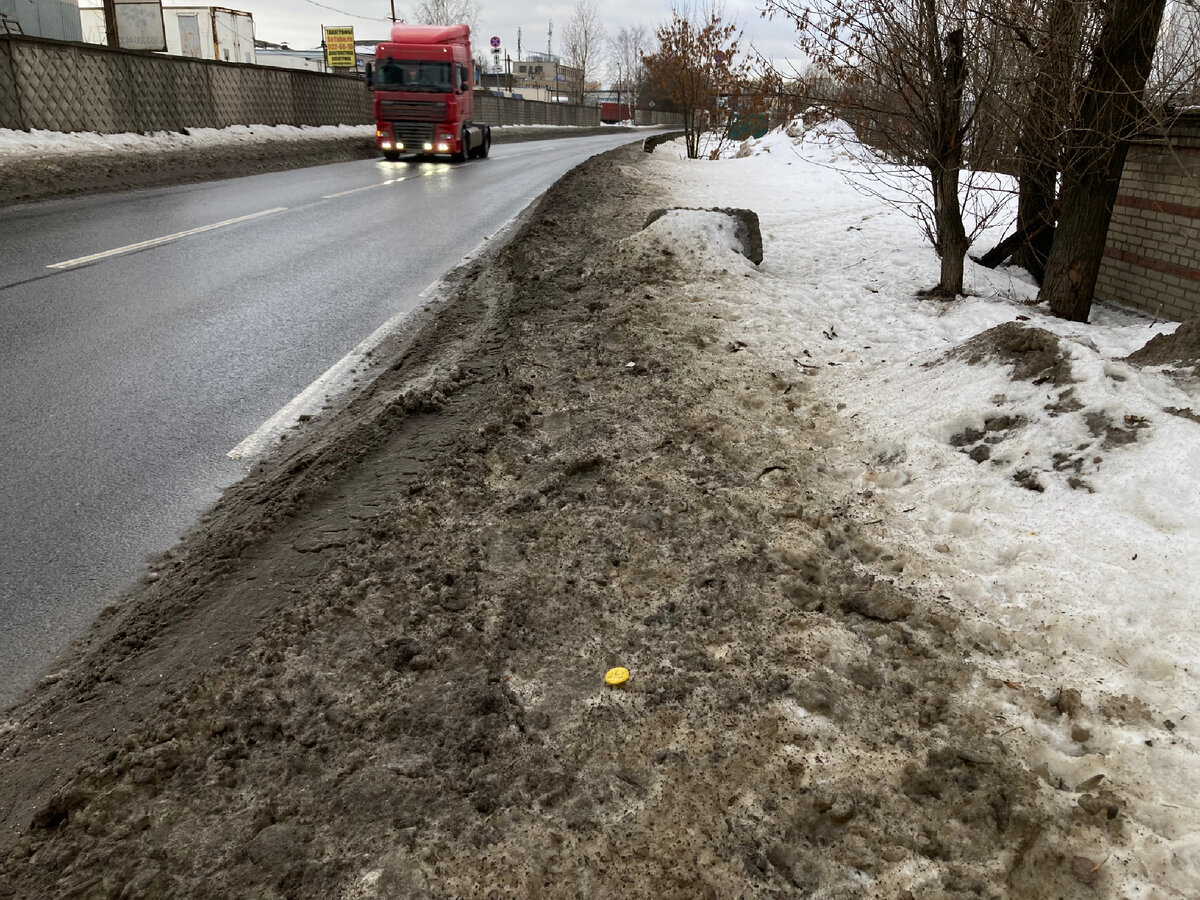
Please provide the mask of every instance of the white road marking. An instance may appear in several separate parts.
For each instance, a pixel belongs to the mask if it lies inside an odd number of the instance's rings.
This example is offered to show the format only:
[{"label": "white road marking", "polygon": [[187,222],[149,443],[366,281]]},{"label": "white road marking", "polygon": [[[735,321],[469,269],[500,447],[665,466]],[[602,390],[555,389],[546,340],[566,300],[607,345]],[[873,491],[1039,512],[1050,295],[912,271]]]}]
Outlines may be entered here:
[{"label": "white road marking", "polygon": [[406,176],[381,182],[327,195],[323,195],[323,199],[333,199],[380,187],[391,185],[406,180]]},{"label": "white road marking", "polygon": [[[299,422],[302,416],[314,418],[321,413],[328,398],[340,395],[353,386],[353,376],[369,365],[368,356],[383,340],[398,330],[400,325],[421,308],[420,302],[416,307],[399,313],[389,319],[248,436],[226,455],[232,459],[254,459],[270,449],[284,433]],[[510,223],[506,223],[501,229],[485,238],[453,268],[458,267],[479,255],[495,236],[508,228]],[[438,278],[418,294],[418,301],[427,302],[442,288],[445,278]]]},{"label": "white road marking", "polygon": [[[342,393],[352,385],[355,373],[368,365],[368,354],[396,329],[401,322],[413,314],[414,310],[407,310],[392,317],[326,371],[226,455],[233,459],[253,459],[269,449],[281,435],[300,420],[301,416],[315,417],[324,407],[326,399]],[[424,298],[431,289],[442,282],[440,278],[419,295]]]},{"label": "white road marking", "polygon": [[171,242],[175,240],[287,210],[285,206],[242,216],[172,234],[57,263],[46,266],[51,269],[65,269],[95,261]]}]

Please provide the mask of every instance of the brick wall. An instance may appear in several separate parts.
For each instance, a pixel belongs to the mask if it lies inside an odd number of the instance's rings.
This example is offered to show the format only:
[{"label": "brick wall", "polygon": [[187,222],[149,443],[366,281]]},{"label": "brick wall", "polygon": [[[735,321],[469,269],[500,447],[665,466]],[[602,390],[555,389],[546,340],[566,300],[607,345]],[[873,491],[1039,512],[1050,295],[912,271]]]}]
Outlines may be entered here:
[{"label": "brick wall", "polygon": [[1095,294],[1096,298],[1136,307],[1166,320],[1181,320],[1200,315],[1200,113],[1183,116],[1170,131],[1169,142],[1160,135],[1137,141],[1130,148],[1112,218]]}]

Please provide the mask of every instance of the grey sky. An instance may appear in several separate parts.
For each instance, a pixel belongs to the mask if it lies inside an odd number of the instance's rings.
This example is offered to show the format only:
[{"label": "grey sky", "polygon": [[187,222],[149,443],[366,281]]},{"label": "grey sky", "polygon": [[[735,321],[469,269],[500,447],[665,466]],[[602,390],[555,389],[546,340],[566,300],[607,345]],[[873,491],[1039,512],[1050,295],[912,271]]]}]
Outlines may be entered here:
[{"label": "grey sky", "polygon": [[[294,48],[310,48],[320,45],[322,26],[354,26],[357,40],[385,40],[390,28],[391,3],[385,0],[241,0],[228,6],[253,13],[257,38],[277,43],[285,42]],[[553,52],[561,53],[561,35],[572,14],[574,0],[532,4],[515,0],[481,0],[481,13],[473,44],[484,48],[493,34],[501,39],[503,50],[515,59],[520,27],[522,55],[529,50],[546,51],[548,24],[553,21]],[[793,47],[794,31],[782,20],[771,22],[759,18],[760,0],[725,0],[726,18],[735,18],[744,31],[743,43],[753,44],[773,59],[797,55]],[[613,32],[624,26],[643,24],[652,34],[655,27],[670,18],[670,0],[601,0],[597,3],[605,27]],[[407,19],[415,5],[407,0],[395,0],[396,15]]]}]

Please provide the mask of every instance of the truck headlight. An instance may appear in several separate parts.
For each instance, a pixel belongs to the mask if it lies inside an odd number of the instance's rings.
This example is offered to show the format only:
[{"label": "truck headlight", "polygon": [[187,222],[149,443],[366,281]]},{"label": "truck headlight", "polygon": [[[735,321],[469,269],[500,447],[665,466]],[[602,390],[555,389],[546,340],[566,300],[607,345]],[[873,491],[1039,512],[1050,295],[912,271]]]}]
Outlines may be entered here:
[{"label": "truck headlight", "polygon": [[433,149],[433,145],[430,143],[426,143],[422,146],[424,150],[429,151]]},{"label": "truck headlight", "polygon": [[449,144],[444,142],[437,145],[437,152],[449,152]]},{"label": "truck headlight", "polygon": [[388,141],[383,141],[381,144],[382,149],[392,149],[392,143]]}]

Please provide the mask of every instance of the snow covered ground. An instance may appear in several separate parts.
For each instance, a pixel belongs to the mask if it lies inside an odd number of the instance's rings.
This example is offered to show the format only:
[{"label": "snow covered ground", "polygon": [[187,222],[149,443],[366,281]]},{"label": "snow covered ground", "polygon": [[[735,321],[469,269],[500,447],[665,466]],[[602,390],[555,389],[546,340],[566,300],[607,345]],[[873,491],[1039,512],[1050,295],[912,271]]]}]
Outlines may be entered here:
[{"label": "snow covered ground", "polygon": [[[1126,897],[1200,897],[1200,718],[1196,711],[1200,669],[1200,426],[1177,411],[1200,410],[1198,382],[1120,361],[1153,337],[1176,328],[1130,311],[1096,306],[1089,325],[1051,318],[1024,272],[967,265],[968,296],[949,303],[917,296],[938,281],[938,261],[914,220],[850,185],[858,154],[843,126],[808,132],[774,132],[719,161],[686,161],[680,142],[659,147],[654,165],[683,207],[750,207],[761,217],[765,259],[757,268],[735,253],[709,213],[674,213],[650,227],[671,252],[695,255],[697,266],[746,276],[713,280],[737,339],[774,371],[820,370],[813,383],[841,422],[826,446],[830,470],[861,523],[875,524],[880,543],[902,550],[906,564],[900,576],[960,620],[959,629],[972,638],[981,672],[1007,685],[1000,695],[981,677],[978,688],[996,712],[995,738],[1026,758],[1053,789],[1070,791],[1100,775],[1127,803],[1129,853],[1106,861]],[[1070,365],[1066,378],[1014,378],[1012,363],[976,353],[945,354],[979,333],[1013,321],[1057,334]],[[1073,705],[1076,690],[1082,706],[1070,716],[1058,712]],[[985,249],[1002,235],[994,232],[979,241]]]},{"label": "snow covered ground", "polygon": [[104,134],[89,132],[66,133],[35,130],[28,132],[0,128],[0,162],[24,156],[102,151],[120,151],[129,152],[214,147],[293,140],[297,138],[342,138],[358,136],[370,138],[375,130],[371,125],[306,126],[302,127],[283,125],[253,125],[222,128],[189,128],[187,133],[175,132]]}]

